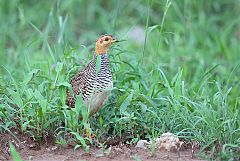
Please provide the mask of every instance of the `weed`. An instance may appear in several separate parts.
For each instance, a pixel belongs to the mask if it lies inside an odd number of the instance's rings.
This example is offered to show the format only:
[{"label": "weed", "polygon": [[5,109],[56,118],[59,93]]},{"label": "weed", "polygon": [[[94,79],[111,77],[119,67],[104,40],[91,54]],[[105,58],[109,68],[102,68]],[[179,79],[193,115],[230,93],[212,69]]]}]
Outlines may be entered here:
[{"label": "weed", "polygon": [[[240,134],[239,129],[240,122],[239,101],[239,51],[239,1],[230,0],[226,2],[222,0],[217,1],[193,1],[189,0],[181,1],[164,0],[134,1],[103,1],[49,1],[31,2],[14,0],[9,2],[1,1],[0,17],[1,21],[0,30],[1,37],[0,44],[0,132],[6,131],[13,136],[12,129],[16,128],[38,141],[43,141],[46,134],[57,136],[57,144],[67,144],[68,135],[75,143],[75,148],[83,147],[88,150],[90,141],[84,137],[84,129],[88,128],[90,132],[97,134],[98,140],[106,135],[113,138],[120,138],[125,142],[132,144],[143,138],[154,138],[164,132],[171,132],[188,141],[195,141],[199,143],[201,148],[201,154],[214,159],[239,159]],[[88,112],[79,98],[76,108],[70,109],[65,105],[66,89],[70,87],[68,80],[91,59],[95,40],[101,33],[114,33],[119,39],[126,40],[111,48],[110,53],[111,70],[113,75],[114,85],[111,96],[105,105],[94,117],[88,118]],[[143,29],[134,35],[134,26]],[[85,118],[81,121],[77,118],[80,114]],[[144,38],[144,42],[135,40]],[[206,150],[214,155],[207,155]],[[133,39],[130,35],[139,36]],[[134,160],[140,160],[136,156]],[[152,151],[154,155],[154,146]]]}]

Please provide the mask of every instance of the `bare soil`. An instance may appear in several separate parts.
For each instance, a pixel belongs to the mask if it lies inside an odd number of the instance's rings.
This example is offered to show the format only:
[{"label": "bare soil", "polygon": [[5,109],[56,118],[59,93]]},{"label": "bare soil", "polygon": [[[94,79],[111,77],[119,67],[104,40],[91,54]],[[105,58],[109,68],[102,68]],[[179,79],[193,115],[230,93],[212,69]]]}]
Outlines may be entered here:
[{"label": "bare soil", "polygon": [[[25,160],[42,161],[73,161],[77,160],[96,161],[109,161],[111,160],[120,161],[141,160],[154,161],[180,160],[196,161],[200,160],[192,156],[192,153],[190,149],[181,150],[180,153],[172,152],[166,153],[168,152],[162,151],[156,151],[155,155],[151,157],[151,153],[147,150],[140,149],[136,149],[135,147],[122,146],[122,147],[117,146],[111,147],[111,150],[107,149],[110,153],[104,153],[102,149],[98,148],[93,148],[88,152],[84,151],[83,149],[73,150],[73,148],[68,148],[70,147],[65,148],[58,146],[43,146],[38,150],[32,150],[28,148],[25,148],[20,151],[19,152],[21,156],[21,158]],[[9,160],[12,160],[10,156]]]},{"label": "bare soil", "polygon": [[12,142],[18,151],[20,155],[23,160],[40,161],[78,161],[82,160],[91,161],[112,161],[110,160],[119,161],[127,161],[134,160],[141,161],[139,160],[148,161],[164,161],[173,160],[196,161],[201,160],[196,158],[195,154],[198,152],[198,148],[193,149],[188,146],[183,146],[179,152],[168,152],[161,150],[157,150],[151,153],[150,149],[143,149],[135,148],[135,146],[126,145],[119,143],[118,145],[110,146],[105,149],[101,148],[93,147],[87,152],[80,148],[76,150],[71,146],[64,147],[59,145],[57,145],[51,142],[38,143],[26,136],[15,133],[18,137],[18,141],[17,139],[8,134],[0,134],[0,160],[12,160],[12,159],[9,153],[8,141]]}]

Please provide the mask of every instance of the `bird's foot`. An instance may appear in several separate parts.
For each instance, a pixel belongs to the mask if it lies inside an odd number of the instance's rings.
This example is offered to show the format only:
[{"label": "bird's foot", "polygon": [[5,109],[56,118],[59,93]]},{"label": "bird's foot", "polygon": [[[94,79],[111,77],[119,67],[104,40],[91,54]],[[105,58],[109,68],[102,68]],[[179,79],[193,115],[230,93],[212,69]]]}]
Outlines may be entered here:
[{"label": "bird's foot", "polygon": [[92,139],[94,139],[96,136],[96,134],[94,134],[90,133],[88,128],[85,129],[85,134],[87,138]]}]

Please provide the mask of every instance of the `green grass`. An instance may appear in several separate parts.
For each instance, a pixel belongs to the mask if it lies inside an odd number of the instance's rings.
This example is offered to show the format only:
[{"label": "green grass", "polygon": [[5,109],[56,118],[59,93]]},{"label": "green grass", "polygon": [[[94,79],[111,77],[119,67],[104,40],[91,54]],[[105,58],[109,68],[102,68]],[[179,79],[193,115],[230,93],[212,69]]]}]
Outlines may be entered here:
[{"label": "green grass", "polygon": [[[74,0],[64,1],[36,1],[12,0],[6,2],[0,0],[0,61],[1,65],[0,70],[0,132],[5,131],[12,135],[11,129],[16,128],[37,140],[42,141],[46,133],[57,136],[57,143],[66,144],[65,133],[72,133],[78,145],[88,149],[88,140],[82,136],[85,127],[90,127],[86,120],[80,122],[77,118],[81,111],[87,117],[87,112],[81,109],[67,110],[65,103],[65,91],[68,86],[68,80],[91,59],[95,40],[101,33],[110,33],[122,40],[126,40],[111,48],[110,57],[115,89],[104,108],[94,118],[90,118],[92,132],[97,134],[99,139],[105,135],[120,138],[134,144],[141,138],[153,138],[164,132],[173,132],[186,141],[198,141],[201,147],[202,157],[206,149],[215,155],[208,155],[204,157],[226,160],[233,158],[239,159],[240,143],[240,107],[240,85],[239,80],[240,70],[240,36],[239,0],[199,1],[186,0],[182,1],[161,0],[137,1],[78,1]],[[136,26],[143,29],[137,40],[128,36]]]}]

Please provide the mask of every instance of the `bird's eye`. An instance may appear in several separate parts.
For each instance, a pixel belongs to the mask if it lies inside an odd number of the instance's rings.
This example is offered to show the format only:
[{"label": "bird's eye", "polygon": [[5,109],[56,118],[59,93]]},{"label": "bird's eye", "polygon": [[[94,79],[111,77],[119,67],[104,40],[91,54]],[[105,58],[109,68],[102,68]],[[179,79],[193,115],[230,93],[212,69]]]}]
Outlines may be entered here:
[{"label": "bird's eye", "polygon": [[106,36],[105,41],[108,41],[110,39],[107,37]]}]

